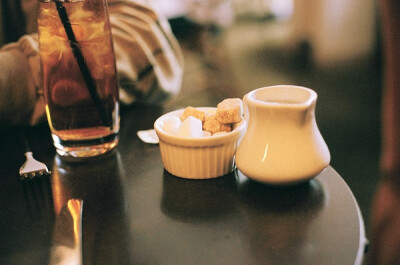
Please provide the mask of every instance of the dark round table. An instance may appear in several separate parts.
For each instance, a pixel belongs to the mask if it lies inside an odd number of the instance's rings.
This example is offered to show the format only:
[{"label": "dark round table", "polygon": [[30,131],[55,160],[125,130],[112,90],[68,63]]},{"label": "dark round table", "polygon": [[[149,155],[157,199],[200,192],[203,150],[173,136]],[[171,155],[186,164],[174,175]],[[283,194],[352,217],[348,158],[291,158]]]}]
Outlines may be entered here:
[{"label": "dark round table", "polygon": [[27,198],[17,172],[24,161],[24,149],[18,134],[24,127],[3,128],[0,133],[1,156],[0,179],[0,264],[48,264],[56,214],[69,198],[83,199],[82,244],[83,264],[186,264],[274,264],[336,265],[361,264],[366,243],[363,219],[353,194],[341,177],[331,166],[327,168],[315,178],[304,184],[286,187],[269,186],[252,181],[237,170],[225,176],[208,180],[189,180],[175,177],[164,170],[158,146],[141,142],[136,135],[137,130],[151,128],[155,119],[165,111],[148,106],[136,106],[123,111],[119,146],[116,151],[103,157],[82,162],[65,161],[56,155],[52,145],[48,127],[44,125],[28,129],[26,134],[35,158],[47,164],[52,173],[48,179],[49,188],[48,194]]}]

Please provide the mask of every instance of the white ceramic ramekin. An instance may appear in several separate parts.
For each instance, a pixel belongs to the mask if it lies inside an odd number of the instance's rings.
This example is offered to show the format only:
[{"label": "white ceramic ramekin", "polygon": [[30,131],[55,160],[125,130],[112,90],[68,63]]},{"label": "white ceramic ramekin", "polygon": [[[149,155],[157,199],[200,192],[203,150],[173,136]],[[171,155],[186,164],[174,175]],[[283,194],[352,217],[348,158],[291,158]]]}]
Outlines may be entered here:
[{"label": "white ceramic ramekin", "polygon": [[[232,131],[226,134],[199,138],[184,138],[168,133],[163,130],[163,122],[166,117],[171,116],[180,116],[184,109],[173,111],[162,116],[155,121],[154,126],[156,132],[159,138],[159,145],[162,159],[165,169],[170,173],[179,177],[191,179],[207,179],[222,176],[231,172],[235,168],[234,163],[234,158],[237,147],[246,129],[246,122],[244,119],[236,125]],[[211,113],[215,112],[217,108],[206,107],[202,107],[198,109]]]}]

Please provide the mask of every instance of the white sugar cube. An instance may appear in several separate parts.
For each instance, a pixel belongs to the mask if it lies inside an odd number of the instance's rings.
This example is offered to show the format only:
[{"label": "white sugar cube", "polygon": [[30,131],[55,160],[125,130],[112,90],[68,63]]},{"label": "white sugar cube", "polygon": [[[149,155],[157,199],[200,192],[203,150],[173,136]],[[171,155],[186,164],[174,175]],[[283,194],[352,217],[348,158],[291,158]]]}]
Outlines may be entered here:
[{"label": "white sugar cube", "polygon": [[176,116],[169,116],[171,117],[166,117],[163,122],[163,130],[168,133],[175,134],[177,134],[178,130],[182,123],[180,120],[180,118]]},{"label": "white sugar cube", "polygon": [[178,130],[177,135],[177,136],[182,137],[202,137],[203,135],[202,127],[202,123],[199,119],[192,117],[194,116],[190,116],[184,120]]}]

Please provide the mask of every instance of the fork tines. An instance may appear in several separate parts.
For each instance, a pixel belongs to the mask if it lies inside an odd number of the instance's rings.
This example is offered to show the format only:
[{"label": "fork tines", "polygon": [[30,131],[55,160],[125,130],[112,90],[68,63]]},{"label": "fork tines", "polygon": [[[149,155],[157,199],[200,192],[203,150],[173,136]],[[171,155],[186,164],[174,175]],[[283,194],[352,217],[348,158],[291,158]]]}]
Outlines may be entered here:
[{"label": "fork tines", "polygon": [[51,173],[48,169],[46,165],[44,163],[40,162],[33,158],[33,153],[29,151],[25,153],[26,160],[24,164],[21,167],[19,171],[19,176],[20,174],[21,179],[32,178],[41,176],[48,175]]}]

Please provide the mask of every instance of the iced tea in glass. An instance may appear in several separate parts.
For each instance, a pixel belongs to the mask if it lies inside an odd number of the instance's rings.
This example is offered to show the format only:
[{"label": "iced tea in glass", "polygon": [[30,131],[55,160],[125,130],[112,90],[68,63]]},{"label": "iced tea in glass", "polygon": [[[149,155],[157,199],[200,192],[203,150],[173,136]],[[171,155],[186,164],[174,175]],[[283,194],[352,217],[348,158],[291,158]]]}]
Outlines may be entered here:
[{"label": "iced tea in glass", "polygon": [[53,141],[58,153],[63,156],[80,157],[88,157],[103,154],[114,148],[118,143],[119,121],[119,100],[115,61],[106,0],[39,0],[38,28],[43,89],[46,106],[46,115],[52,133]]}]

